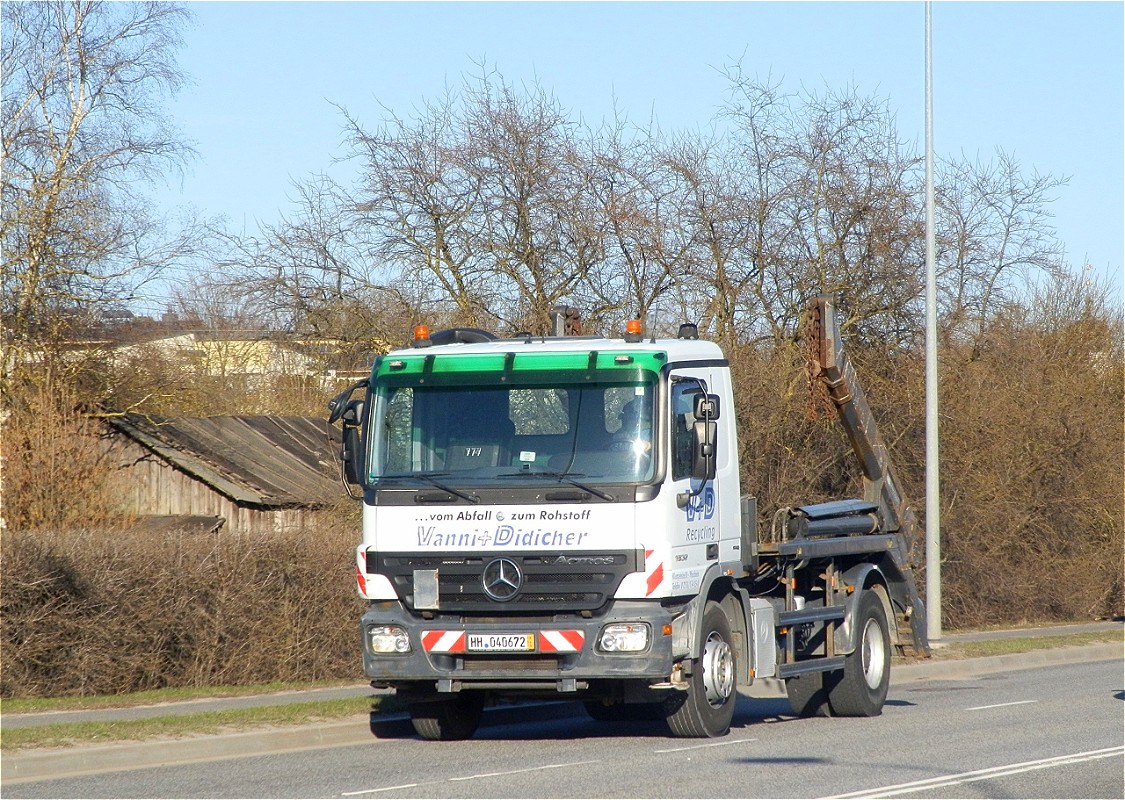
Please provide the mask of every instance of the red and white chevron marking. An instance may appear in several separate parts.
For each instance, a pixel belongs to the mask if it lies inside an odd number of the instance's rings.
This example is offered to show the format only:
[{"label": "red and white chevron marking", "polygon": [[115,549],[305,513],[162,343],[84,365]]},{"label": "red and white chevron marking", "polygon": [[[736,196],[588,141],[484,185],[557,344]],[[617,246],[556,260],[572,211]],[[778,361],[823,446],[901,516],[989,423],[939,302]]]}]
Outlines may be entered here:
[{"label": "red and white chevron marking", "polygon": [[434,653],[466,653],[465,631],[450,631],[432,630],[422,632],[422,646],[425,652]]},{"label": "red and white chevron marking", "polygon": [[558,652],[563,653],[580,651],[584,645],[585,633],[580,630],[541,630],[540,635],[540,652]]},{"label": "red and white chevron marking", "polygon": [[356,574],[358,591],[361,596],[366,596],[366,580],[365,576],[366,562],[365,554],[361,551],[357,551],[357,565]]},{"label": "red and white chevron marking", "polygon": [[646,596],[650,596],[655,593],[662,583],[664,579],[664,571],[663,564],[655,554],[655,550],[645,550],[645,557],[646,587]]}]

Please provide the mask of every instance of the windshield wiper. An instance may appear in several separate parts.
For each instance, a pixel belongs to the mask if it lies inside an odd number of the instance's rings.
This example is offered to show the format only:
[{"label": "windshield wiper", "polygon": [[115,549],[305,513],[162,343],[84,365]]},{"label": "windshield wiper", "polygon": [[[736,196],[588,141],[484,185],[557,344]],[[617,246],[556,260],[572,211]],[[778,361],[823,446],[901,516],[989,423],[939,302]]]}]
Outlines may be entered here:
[{"label": "windshield wiper", "polygon": [[437,480],[438,476],[446,476],[450,474],[449,472],[442,472],[437,472],[400,473],[381,476],[384,479],[418,479],[426,482],[438,489],[472,503],[476,504],[480,502],[480,498],[474,495],[471,495],[449,486]]},{"label": "windshield wiper", "polygon": [[615,501],[615,496],[576,480],[575,477],[586,477],[581,473],[567,473],[556,471],[548,471],[542,470],[530,471],[503,474],[497,477],[525,477],[529,476],[540,477],[552,477],[569,484],[581,490],[594,495],[606,501]]}]

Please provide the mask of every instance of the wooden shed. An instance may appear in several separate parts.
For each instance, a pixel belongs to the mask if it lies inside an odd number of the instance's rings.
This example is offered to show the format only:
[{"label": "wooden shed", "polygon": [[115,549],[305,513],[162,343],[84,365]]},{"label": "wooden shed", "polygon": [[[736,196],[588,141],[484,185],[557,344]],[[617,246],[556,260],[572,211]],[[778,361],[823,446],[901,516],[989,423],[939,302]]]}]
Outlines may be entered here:
[{"label": "wooden shed", "polygon": [[292,416],[225,416],[198,418],[167,418],[130,414],[108,419],[113,449],[123,473],[130,510],[143,517],[201,517],[222,518],[222,529],[250,533],[283,531],[315,523],[318,512],[343,496],[336,454],[339,448],[339,431],[320,418]]}]

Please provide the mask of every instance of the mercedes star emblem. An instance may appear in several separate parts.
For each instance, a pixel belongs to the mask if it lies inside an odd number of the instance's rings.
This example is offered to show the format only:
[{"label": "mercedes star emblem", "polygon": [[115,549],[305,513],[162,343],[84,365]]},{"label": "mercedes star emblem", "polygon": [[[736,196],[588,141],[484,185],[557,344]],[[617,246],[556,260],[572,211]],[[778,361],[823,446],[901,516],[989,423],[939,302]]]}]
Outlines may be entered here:
[{"label": "mercedes star emblem", "polygon": [[519,592],[523,581],[523,576],[519,566],[513,560],[505,558],[496,558],[488,563],[485,567],[482,576],[482,583],[484,591],[491,599],[501,602],[509,601]]}]

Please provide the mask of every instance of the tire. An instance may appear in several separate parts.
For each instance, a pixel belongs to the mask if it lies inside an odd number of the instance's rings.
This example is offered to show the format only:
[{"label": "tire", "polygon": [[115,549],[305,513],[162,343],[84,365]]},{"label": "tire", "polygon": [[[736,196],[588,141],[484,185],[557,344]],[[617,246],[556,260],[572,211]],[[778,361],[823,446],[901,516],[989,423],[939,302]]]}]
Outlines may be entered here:
[{"label": "tire", "polygon": [[473,736],[480,724],[484,708],[483,696],[476,694],[466,694],[462,693],[446,698],[408,703],[408,707],[412,724],[416,733],[423,739],[447,741],[467,739]]},{"label": "tire", "polygon": [[[801,717],[827,717],[832,715],[828,699],[828,688],[831,684],[831,675],[821,672],[813,672],[785,679],[785,684],[790,705],[794,713]],[[804,626],[792,634],[796,636],[796,653],[799,660],[823,657],[825,653],[825,642],[826,632],[823,625]],[[823,600],[807,604],[811,607],[823,607]]]},{"label": "tire", "polygon": [[790,706],[795,714],[802,717],[830,716],[829,697],[824,685],[824,673],[807,673],[806,674],[786,679],[785,684]]},{"label": "tire", "polygon": [[882,603],[874,591],[866,590],[860,599],[856,613],[857,639],[855,650],[846,657],[844,669],[828,691],[828,700],[834,716],[853,717],[870,717],[880,715],[888,692],[890,672],[891,646],[887,617]]},{"label": "tire", "polygon": [[673,735],[686,738],[711,738],[725,736],[729,731],[737,699],[737,662],[728,619],[718,603],[709,601],[704,610],[699,659],[694,665],[687,692],[676,692],[665,701],[664,710],[666,721]]}]

